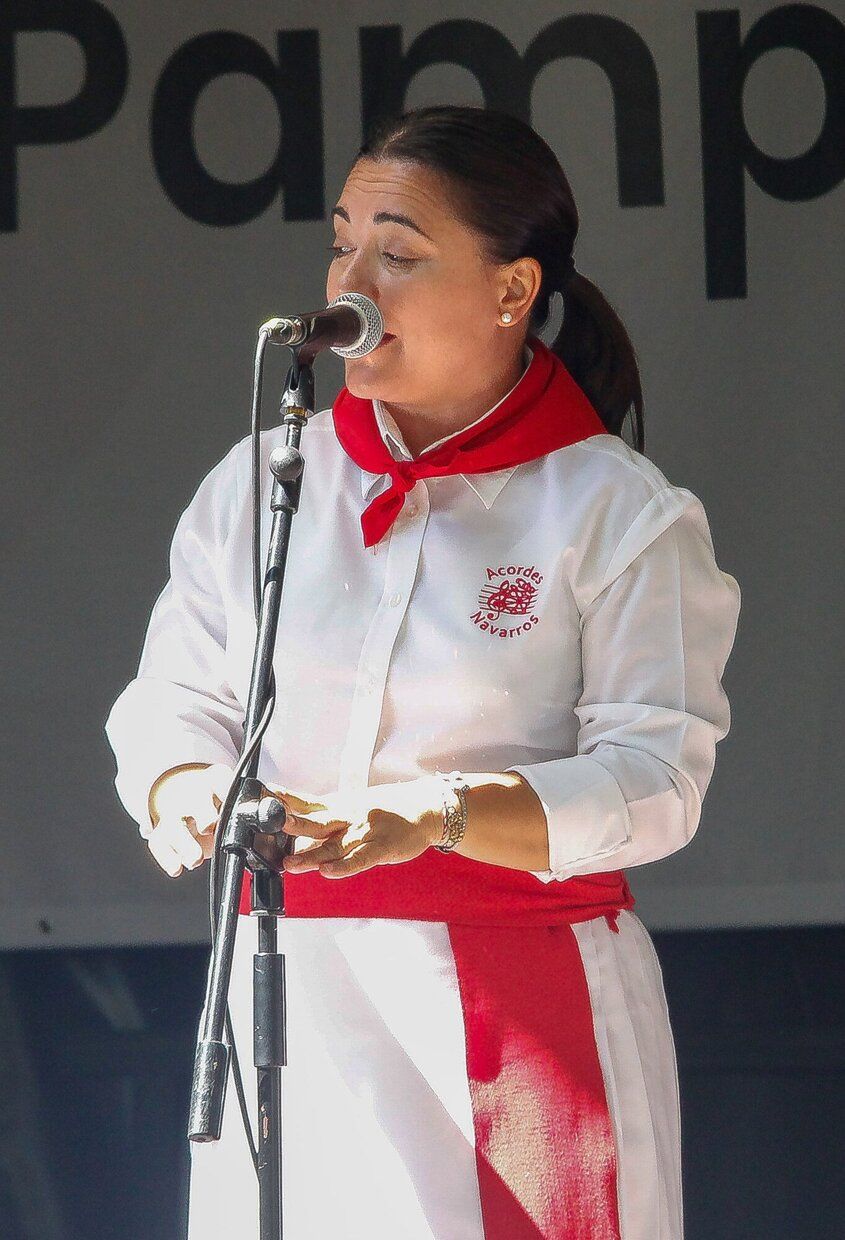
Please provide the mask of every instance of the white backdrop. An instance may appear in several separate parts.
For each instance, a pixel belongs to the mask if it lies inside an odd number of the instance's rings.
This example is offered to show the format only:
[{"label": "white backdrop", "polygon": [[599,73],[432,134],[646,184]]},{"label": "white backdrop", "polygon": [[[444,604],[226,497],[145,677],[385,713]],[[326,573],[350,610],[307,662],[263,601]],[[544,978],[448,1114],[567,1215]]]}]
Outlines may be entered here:
[{"label": "white backdrop", "polygon": [[[338,3],[239,4],[228,0],[174,6],[65,0],[62,4],[6,3],[0,18],[0,216],[4,679],[0,945],[196,941],[205,938],[205,870],[171,882],[155,866],[112,792],[113,762],[101,728],[111,703],[135,669],[149,610],[166,577],[168,543],[178,515],[208,468],[247,430],[254,333],[269,315],[322,305],[330,211],[374,101],[478,103],[521,110],[561,156],[582,216],[575,259],[617,307],[639,352],[646,400],[646,452],[673,482],[701,496],[710,518],[718,561],[744,591],[737,641],[724,679],[734,715],[692,844],[669,859],[627,872],[643,919],[653,928],[840,921],[845,903],[845,848],[839,806],[841,560],[833,482],[842,433],[842,27],[825,8],[763,4],[605,3],[597,13],[569,3]],[[343,377],[335,357],[318,364],[318,407],[329,406]],[[281,349],[267,367],[265,420],[272,418],[285,367]],[[303,191],[284,189],[295,162]]]}]

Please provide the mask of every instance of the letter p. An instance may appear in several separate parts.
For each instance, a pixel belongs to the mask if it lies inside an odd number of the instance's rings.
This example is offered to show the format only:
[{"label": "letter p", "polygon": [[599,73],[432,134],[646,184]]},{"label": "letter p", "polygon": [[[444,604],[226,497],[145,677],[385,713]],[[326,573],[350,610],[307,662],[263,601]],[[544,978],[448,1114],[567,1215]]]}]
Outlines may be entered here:
[{"label": "letter p", "polygon": [[[128,55],[121,29],[112,14],[96,0],[2,0],[0,7],[0,232],[15,232],[18,222],[17,197],[17,150],[22,145],[65,143],[86,137],[104,126],[112,117],[122,102],[128,79]],[[85,64],[85,76],[79,92],[70,100],[47,106],[16,106],[15,38],[19,32],[61,32],[76,40],[82,51]]]},{"label": "letter p", "polygon": [[[738,8],[697,13],[699,55],[707,293],[710,298],[738,298],[747,296],[745,177],[746,172],[762,191],[781,201],[808,200],[826,193],[839,184],[845,170],[845,28],[833,15],[811,4],[787,4],[764,13],[742,39]],[[802,154],[780,159],[757,148],[745,127],[742,94],[747,75],[757,60],[770,50],[792,48],[806,55],[817,68],[825,94],[825,114],[820,133],[811,147]]]}]

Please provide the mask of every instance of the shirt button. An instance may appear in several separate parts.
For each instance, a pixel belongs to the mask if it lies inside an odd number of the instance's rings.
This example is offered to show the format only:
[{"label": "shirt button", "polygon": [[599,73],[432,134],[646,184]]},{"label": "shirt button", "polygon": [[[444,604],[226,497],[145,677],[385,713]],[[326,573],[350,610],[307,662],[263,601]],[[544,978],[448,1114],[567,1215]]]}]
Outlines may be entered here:
[{"label": "shirt button", "polygon": [[402,593],[397,591],[390,596],[389,602],[390,606],[394,607],[398,606],[401,602],[403,597]]}]

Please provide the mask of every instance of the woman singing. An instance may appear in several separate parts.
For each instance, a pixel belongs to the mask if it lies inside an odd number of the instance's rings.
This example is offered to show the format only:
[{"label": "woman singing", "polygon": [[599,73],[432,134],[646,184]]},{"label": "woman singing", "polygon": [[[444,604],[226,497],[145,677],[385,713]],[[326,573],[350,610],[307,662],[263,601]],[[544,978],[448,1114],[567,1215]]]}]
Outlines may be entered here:
[{"label": "woman singing", "polygon": [[[288,1062],[282,1073],[285,1235],[309,1240],[682,1240],[678,1075],[661,974],[651,938],[635,913],[624,871],[679,851],[693,836],[731,710],[721,680],[735,637],[741,598],[737,581],[717,567],[706,511],[692,491],[672,484],[643,453],[642,395],[634,351],[619,317],[572,259],[579,219],[566,176],[548,145],[522,121],[484,109],[436,106],[382,121],[358,153],[336,203],[326,297],[358,291],[379,305],[387,332],[376,350],[345,362],[345,384],[332,404],[311,417],[301,442],[307,465],[290,547],[275,657],[279,700],[263,746],[259,777],[284,797],[295,848],[284,864],[286,917],[279,919],[280,950],[286,955]],[[114,703],[106,729],[118,763],[116,788],[158,863],[173,877],[210,856],[218,812],[241,747],[255,633],[251,573],[250,443],[243,439],[209,472],[176,526],[167,585],[154,606],[137,676]],[[236,1240],[258,1235],[256,1181],[233,1096],[219,1143],[192,1147],[190,1240]],[[251,965],[256,923],[240,916],[230,998],[236,1041],[245,1062],[251,1042]],[[270,450],[285,440],[281,427],[262,435],[264,546],[269,532]],[[550,348],[539,337],[554,293],[562,294],[562,328]],[[630,414],[636,447],[621,437]]]}]

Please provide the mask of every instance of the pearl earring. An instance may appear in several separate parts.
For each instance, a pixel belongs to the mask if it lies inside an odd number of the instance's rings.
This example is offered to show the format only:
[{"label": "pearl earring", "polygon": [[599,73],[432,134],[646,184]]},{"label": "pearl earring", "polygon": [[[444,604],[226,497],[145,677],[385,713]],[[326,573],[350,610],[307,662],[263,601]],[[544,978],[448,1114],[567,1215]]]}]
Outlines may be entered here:
[{"label": "pearl earring", "polygon": [[502,322],[507,323],[511,322],[513,317],[511,313],[506,311],[501,316]]}]

